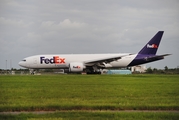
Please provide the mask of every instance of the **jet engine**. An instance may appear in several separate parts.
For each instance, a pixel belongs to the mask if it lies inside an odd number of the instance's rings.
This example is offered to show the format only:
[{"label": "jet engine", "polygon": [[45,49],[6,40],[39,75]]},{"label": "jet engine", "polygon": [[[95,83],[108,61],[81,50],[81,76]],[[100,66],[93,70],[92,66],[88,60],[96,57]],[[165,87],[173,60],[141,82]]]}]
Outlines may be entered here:
[{"label": "jet engine", "polygon": [[69,64],[69,72],[82,72],[85,67],[84,67],[83,63],[79,62],[73,62]]}]

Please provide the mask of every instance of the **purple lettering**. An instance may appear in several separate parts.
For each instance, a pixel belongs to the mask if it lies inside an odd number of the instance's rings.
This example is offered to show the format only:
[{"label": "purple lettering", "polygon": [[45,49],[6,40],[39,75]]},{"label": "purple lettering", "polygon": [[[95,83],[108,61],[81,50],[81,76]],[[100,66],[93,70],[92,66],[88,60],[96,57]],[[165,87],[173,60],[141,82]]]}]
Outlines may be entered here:
[{"label": "purple lettering", "polygon": [[54,62],[54,57],[49,60],[52,65]]},{"label": "purple lettering", "polygon": [[47,64],[49,64],[49,59],[47,57],[45,60],[46,65]]},{"label": "purple lettering", "polygon": [[45,57],[40,57],[40,63],[42,64],[44,60]]}]

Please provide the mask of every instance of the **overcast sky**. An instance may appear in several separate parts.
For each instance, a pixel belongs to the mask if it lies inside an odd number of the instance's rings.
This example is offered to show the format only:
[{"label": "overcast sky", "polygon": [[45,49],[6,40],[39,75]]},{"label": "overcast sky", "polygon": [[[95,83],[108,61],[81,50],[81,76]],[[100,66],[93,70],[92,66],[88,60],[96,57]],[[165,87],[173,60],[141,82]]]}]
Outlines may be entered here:
[{"label": "overcast sky", "polygon": [[159,30],[165,31],[159,48],[157,54],[162,54],[171,53],[172,55],[167,57],[163,60],[151,63],[146,65],[147,67],[158,68],[163,68],[167,66],[170,68],[176,68],[179,64],[179,0],[12,0],[1,0],[0,3],[0,69],[6,69],[6,59],[7,61],[7,67],[9,70],[11,65],[14,68],[20,68],[17,63],[24,58],[33,55],[41,54],[86,53],[137,53]]}]

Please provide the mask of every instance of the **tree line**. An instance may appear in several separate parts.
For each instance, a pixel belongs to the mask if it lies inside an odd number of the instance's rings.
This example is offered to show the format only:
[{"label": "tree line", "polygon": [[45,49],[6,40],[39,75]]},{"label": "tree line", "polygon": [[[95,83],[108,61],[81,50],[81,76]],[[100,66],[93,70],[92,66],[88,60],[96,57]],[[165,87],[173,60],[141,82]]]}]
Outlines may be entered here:
[{"label": "tree line", "polygon": [[166,66],[165,65],[164,69],[150,68],[152,67],[147,68],[146,73],[151,74],[179,74],[179,66],[176,68],[169,68]]},{"label": "tree line", "polygon": [[[150,68],[152,67],[147,68],[145,73],[150,74],[179,74],[179,66],[176,68],[169,68],[166,66],[165,65],[164,69]],[[3,70],[5,69],[0,69],[0,74],[10,74],[11,72],[12,71],[16,71],[14,72],[18,74],[23,73],[29,73],[29,69],[17,69],[11,68],[13,69]],[[59,69],[40,69],[42,70],[37,70],[38,72],[42,72],[46,73],[51,72],[51,73],[55,72],[59,72]]]}]

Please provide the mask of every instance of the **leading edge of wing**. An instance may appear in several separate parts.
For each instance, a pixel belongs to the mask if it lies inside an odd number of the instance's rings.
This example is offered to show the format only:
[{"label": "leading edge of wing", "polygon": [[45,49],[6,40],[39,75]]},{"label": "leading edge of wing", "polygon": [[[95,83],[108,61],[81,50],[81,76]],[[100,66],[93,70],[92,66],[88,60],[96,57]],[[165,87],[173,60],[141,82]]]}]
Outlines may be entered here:
[{"label": "leading edge of wing", "polygon": [[116,61],[120,59],[125,56],[131,55],[133,54],[127,54],[125,55],[121,55],[113,57],[103,58],[105,59],[99,59],[87,61],[83,62],[87,65],[90,64],[91,65],[92,64],[105,63],[106,64],[111,62]]}]

